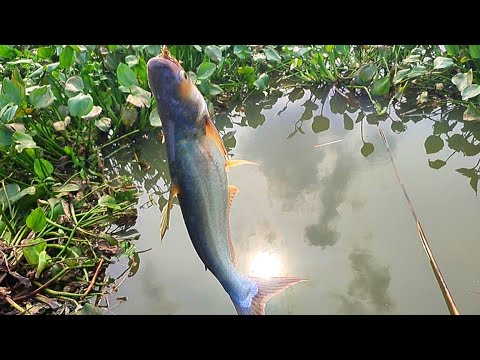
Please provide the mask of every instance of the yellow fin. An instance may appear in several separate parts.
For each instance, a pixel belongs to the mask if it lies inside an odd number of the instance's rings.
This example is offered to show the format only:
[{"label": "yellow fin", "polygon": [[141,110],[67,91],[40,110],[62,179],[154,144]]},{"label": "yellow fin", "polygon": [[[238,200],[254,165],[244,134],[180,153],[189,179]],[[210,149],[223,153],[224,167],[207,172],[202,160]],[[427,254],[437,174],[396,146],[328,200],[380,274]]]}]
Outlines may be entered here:
[{"label": "yellow fin", "polygon": [[[238,187],[234,185],[228,185],[229,202],[228,205],[228,216],[230,211],[231,205],[235,196],[239,191]],[[230,232],[230,227],[229,229],[228,238],[229,246],[229,250],[231,259],[235,267],[237,267],[237,262],[233,245]]]},{"label": "yellow fin", "polygon": [[174,197],[178,195],[179,191],[179,189],[178,185],[174,184],[172,184],[170,188],[169,194],[169,198],[167,203],[162,210],[161,216],[160,235],[160,239],[163,240],[163,238],[169,226],[170,212],[173,205],[173,201]]},{"label": "yellow fin", "polygon": [[257,163],[245,160],[227,160],[226,163],[226,168],[227,172],[231,167],[234,167],[242,165],[258,165],[256,166],[260,165]]},{"label": "yellow fin", "polygon": [[236,195],[239,191],[239,189],[237,186],[233,185],[228,185],[229,201],[228,206],[228,210],[230,210],[233,200]]},{"label": "yellow fin", "polygon": [[209,116],[205,116],[206,118],[205,131],[206,129],[206,136],[210,138],[210,139],[214,141],[222,155],[225,156],[227,155],[227,151],[224,144],[223,140],[218,132],[218,131]]}]

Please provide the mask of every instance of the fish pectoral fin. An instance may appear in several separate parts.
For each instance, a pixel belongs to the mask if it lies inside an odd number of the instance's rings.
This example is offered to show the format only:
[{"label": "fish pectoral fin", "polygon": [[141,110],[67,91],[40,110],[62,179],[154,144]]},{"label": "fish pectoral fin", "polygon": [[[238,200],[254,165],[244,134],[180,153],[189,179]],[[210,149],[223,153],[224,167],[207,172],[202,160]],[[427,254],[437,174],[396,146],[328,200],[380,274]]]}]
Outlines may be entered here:
[{"label": "fish pectoral fin", "polygon": [[228,204],[228,210],[230,211],[231,206],[234,198],[239,191],[239,189],[237,186],[233,185],[228,185],[228,193],[229,197]]},{"label": "fish pectoral fin", "polygon": [[179,189],[178,185],[174,184],[172,184],[170,188],[169,194],[169,198],[167,203],[162,210],[161,216],[160,233],[160,239],[163,240],[163,238],[166,232],[169,227],[170,212],[173,205],[173,201],[175,196],[179,195]]},{"label": "fish pectoral fin", "polygon": [[205,126],[206,136],[210,138],[216,145],[218,149],[221,153],[223,156],[227,156],[227,151],[224,144],[223,140],[214,124],[208,115],[206,115],[205,118]]},{"label": "fish pectoral fin", "polygon": [[259,166],[259,164],[257,163],[245,160],[227,160],[226,163],[226,169],[228,172],[229,168],[238,166],[243,165],[254,165]]}]

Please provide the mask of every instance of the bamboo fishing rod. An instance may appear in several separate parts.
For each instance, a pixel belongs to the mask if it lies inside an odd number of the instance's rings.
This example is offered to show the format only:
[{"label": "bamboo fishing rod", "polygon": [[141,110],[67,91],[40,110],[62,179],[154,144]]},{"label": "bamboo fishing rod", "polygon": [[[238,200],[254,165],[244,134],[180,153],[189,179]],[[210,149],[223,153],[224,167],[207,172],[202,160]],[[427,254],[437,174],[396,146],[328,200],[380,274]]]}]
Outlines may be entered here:
[{"label": "bamboo fishing rod", "polygon": [[451,315],[461,315],[456,305],[438,266],[431,250],[425,234],[418,218],[414,209],[413,205],[401,180],[386,138],[382,130],[379,129],[380,136],[381,136],[391,160],[397,179],[402,189],[409,206],[412,214],[416,222],[417,230],[428,258],[431,266],[443,295],[445,301],[449,311]]}]

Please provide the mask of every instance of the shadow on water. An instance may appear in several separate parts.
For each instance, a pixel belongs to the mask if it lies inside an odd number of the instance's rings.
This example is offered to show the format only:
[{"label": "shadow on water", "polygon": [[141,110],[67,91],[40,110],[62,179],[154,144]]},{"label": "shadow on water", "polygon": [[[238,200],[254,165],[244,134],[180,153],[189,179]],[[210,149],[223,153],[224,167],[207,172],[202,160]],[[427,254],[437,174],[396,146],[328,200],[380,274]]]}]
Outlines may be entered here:
[{"label": "shadow on water", "polygon": [[[242,137],[242,157],[260,163],[259,169],[267,182],[269,196],[279,201],[283,213],[293,213],[306,204],[313,204],[313,209],[303,226],[303,240],[306,245],[326,252],[344,238],[339,224],[343,216],[341,212],[342,204],[349,200],[353,210],[363,209],[365,202],[347,197],[351,180],[358,171],[359,156],[370,164],[388,162],[384,146],[378,134],[378,127],[390,130],[387,135],[394,157],[398,137],[409,132],[410,127],[421,125],[424,129],[423,150],[428,157],[425,168],[436,171],[442,176],[449,171],[466,178],[475,196],[480,178],[480,124],[461,122],[463,110],[443,106],[432,108],[402,101],[390,109],[389,114],[378,116],[368,97],[342,89],[314,89],[291,88],[272,90],[270,94],[253,93],[241,102],[230,104],[229,108],[213,118],[231,157],[236,158],[238,135],[248,130],[249,136]],[[141,205],[146,208],[155,207],[160,210],[166,204],[170,180],[166,158],[165,147],[161,142],[161,129],[137,140],[127,152],[110,158],[109,169],[119,175],[131,175],[148,196],[148,201]],[[378,263],[370,250],[356,245],[347,258],[355,275],[347,287],[346,294],[337,295],[338,312],[350,314],[389,313],[394,303],[388,290],[391,282],[390,268]],[[143,285],[152,289],[148,297],[165,297],[164,290],[155,285],[154,276]],[[177,308],[174,302],[166,301],[168,310],[174,312]],[[325,145],[317,148],[320,139]],[[271,236],[276,237],[274,228]]]}]

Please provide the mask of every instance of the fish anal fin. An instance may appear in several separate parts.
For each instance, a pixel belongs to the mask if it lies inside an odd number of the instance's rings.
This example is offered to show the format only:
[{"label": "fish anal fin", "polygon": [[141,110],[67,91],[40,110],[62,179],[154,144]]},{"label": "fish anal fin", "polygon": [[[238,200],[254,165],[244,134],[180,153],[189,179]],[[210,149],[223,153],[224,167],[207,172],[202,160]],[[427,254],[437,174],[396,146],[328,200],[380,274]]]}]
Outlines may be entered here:
[{"label": "fish anal fin", "polygon": [[[230,221],[229,218],[230,211],[233,200],[236,195],[239,191],[238,187],[232,184],[228,185],[228,208],[227,213],[228,221]],[[230,232],[230,226],[228,226],[229,230],[228,235],[229,250],[231,259],[235,267],[237,267],[237,262],[234,248]]]},{"label": "fish anal fin", "polygon": [[163,207],[161,215],[160,234],[160,239],[163,240],[163,238],[169,226],[170,212],[173,205],[173,203],[174,197],[178,195],[180,191],[178,185],[174,184],[172,184],[170,188],[169,194],[169,198],[166,205]]},{"label": "fish anal fin", "polygon": [[229,197],[228,202],[228,210],[232,209],[231,208],[232,203],[234,198],[239,191],[239,189],[237,186],[233,185],[228,185],[228,193]]},{"label": "fish anal fin", "polygon": [[223,156],[227,157],[227,151],[224,144],[223,140],[214,124],[208,115],[205,116],[206,120],[205,127],[206,132],[206,136],[212,140],[216,145],[219,150]]},{"label": "fish anal fin", "polygon": [[226,169],[228,172],[229,168],[238,166],[243,165],[254,165],[258,166],[260,164],[246,160],[227,160],[226,163]]}]

